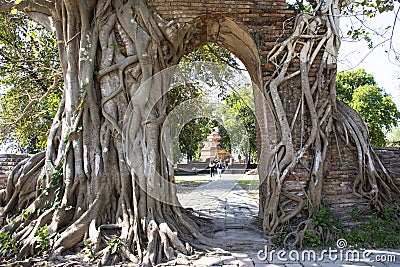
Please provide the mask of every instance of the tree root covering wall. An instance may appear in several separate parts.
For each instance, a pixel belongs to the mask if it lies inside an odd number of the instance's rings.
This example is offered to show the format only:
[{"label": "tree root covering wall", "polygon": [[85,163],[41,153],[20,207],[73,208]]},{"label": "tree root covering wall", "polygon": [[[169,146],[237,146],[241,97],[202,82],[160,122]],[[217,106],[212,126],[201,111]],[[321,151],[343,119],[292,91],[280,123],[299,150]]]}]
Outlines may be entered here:
[{"label": "tree root covering wall", "polygon": [[384,147],[380,148],[374,148],[375,151],[378,156],[381,160],[382,162],[389,172],[391,172],[392,176],[395,180],[398,185],[400,185],[400,148],[396,147]]}]

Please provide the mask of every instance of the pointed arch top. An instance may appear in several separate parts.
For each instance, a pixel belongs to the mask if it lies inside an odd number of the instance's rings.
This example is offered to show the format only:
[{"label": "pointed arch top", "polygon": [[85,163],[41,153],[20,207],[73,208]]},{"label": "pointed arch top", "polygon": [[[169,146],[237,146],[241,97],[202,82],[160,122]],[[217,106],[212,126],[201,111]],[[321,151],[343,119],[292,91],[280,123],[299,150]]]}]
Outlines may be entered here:
[{"label": "pointed arch top", "polygon": [[248,71],[251,78],[254,83],[261,88],[262,84],[262,76],[260,56],[258,47],[251,33],[251,31],[244,26],[221,14],[217,15],[205,14],[193,20],[194,33],[188,49],[190,52],[200,46],[210,42],[217,43],[218,45],[227,49],[237,56],[243,63]]}]

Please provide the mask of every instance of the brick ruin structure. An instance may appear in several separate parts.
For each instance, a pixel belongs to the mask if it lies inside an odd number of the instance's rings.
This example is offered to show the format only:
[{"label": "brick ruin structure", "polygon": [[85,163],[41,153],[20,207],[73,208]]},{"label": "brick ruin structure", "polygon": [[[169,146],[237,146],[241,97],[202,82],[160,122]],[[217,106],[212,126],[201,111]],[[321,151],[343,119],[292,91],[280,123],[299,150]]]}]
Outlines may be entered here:
[{"label": "brick ruin structure", "polygon": [[[337,154],[332,153],[329,159],[332,167],[328,174],[328,179],[324,186],[325,195],[327,198],[325,203],[337,211],[348,211],[354,204],[366,204],[365,200],[355,197],[352,190],[356,168],[353,166],[345,164],[354,160],[354,153],[347,151],[343,156],[351,158],[351,160],[344,161],[340,160],[338,152]],[[373,148],[385,166],[391,173],[393,177],[400,185],[400,148],[392,147],[385,148]],[[13,168],[20,162],[30,157],[30,154],[0,154],[0,190],[6,188],[7,178]]]},{"label": "brick ruin structure", "polygon": [[12,170],[17,164],[25,159],[29,158],[31,156],[28,154],[0,154],[0,190],[5,188],[6,186],[8,176],[11,172]]},{"label": "brick ruin structure", "polygon": [[[164,19],[168,21],[175,21],[182,24],[188,23],[194,25],[194,36],[190,40],[188,52],[208,42],[213,42],[231,51],[244,63],[255,85],[262,89],[273,74],[274,69],[271,63],[267,59],[270,52],[276,45],[282,43],[292,34],[295,17],[295,10],[288,8],[285,0],[249,1],[236,1],[214,0],[210,1],[196,0],[191,1],[173,0],[169,1],[161,0],[152,0],[147,3]],[[330,146],[326,157],[323,190],[323,202],[337,211],[343,211],[354,205],[366,205],[368,200],[355,196],[353,192],[354,181],[358,171],[356,149],[345,145],[345,141],[332,135],[330,139]],[[301,80],[299,76],[280,88],[284,108],[287,114],[295,114],[301,93]],[[277,141],[274,135],[277,131],[273,114],[264,103],[258,103],[256,95],[256,108],[264,110],[263,121],[257,121],[260,126],[266,128],[268,133],[262,137],[258,130],[258,144],[264,142],[263,147],[269,147]],[[392,176],[400,183],[399,171],[400,166],[394,166],[392,162],[398,162],[398,150],[394,149],[384,150],[379,149],[377,154],[384,159],[384,163],[392,172]],[[299,187],[298,178],[304,186],[308,182],[309,173],[300,166],[289,179],[286,184],[287,188],[300,194],[303,189]],[[321,52],[314,61],[310,69],[309,80],[313,81],[318,74],[321,57]],[[293,139],[297,146],[301,143],[300,137],[301,123],[294,125],[293,135],[298,134]],[[291,63],[290,68],[294,71],[298,69],[299,60],[297,59]]]}]

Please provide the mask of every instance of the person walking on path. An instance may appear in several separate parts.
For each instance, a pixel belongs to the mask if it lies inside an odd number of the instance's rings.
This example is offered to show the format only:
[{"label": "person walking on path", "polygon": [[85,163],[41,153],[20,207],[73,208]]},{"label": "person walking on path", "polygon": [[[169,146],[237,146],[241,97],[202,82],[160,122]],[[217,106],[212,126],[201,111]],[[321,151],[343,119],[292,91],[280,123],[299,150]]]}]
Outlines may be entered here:
[{"label": "person walking on path", "polygon": [[210,171],[210,175],[211,177],[215,176],[215,174],[214,176],[216,164],[215,165],[214,161],[210,161],[209,165]]},{"label": "person walking on path", "polygon": [[216,168],[217,166],[217,172],[220,178],[221,178],[222,171],[223,167],[222,159],[217,163]]}]

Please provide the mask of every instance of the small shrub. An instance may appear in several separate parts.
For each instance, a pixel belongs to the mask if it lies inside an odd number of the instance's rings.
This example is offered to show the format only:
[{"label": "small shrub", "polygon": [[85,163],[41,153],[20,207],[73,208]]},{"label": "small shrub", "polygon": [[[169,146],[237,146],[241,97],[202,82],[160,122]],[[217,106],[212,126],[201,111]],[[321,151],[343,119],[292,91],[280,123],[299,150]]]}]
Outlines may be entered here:
[{"label": "small shrub", "polygon": [[107,243],[111,248],[111,254],[113,254],[117,253],[122,245],[122,240],[120,238],[116,238],[116,239],[109,240]]},{"label": "small shrub", "polygon": [[89,241],[91,240],[85,239],[84,242],[84,252],[88,257],[90,261],[96,260],[95,259],[97,256],[95,252],[94,253],[93,244]]},{"label": "small shrub", "polygon": [[305,231],[304,235],[303,244],[304,246],[309,247],[317,247],[321,246],[326,245],[322,239],[316,234],[313,232],[309,231]]},{"label": "small shrub", "polygon": [[9,234],[5,232],[0,232],[0,257],[11,257],[15,255],[17,251],[16,245]]},{"label": "small shrub", "polygon": [[277,233],[276,233],[272,239],[273,244],[277,247],[282,247],[284,246],[284,242],[287,235],[287,233],[285,232],[279,232]]},{"label": "small shrub", "polygon": [[335,216],[329,208],[325,206],[321,206],[319,210],[313,210],[314,218],[312,224],[317,229],[322,230],[322,232],[317,234],[316,232],[312,231],[306,231],[304,234],[303,245],[306,246],[316,247],[321,246],[327,246],[331,245],[335,240],[334,239],[341,235],[342,231],[342,226],[339,220]]},{"label": "small shrub", "polygon": [[[357,228],[350,229],[350,233],[344,236],[350,244],[356,247],[367,247],[390,248],[398,248],[400,245],[400,227],[399,212],[396,207],[386,207],[381,215],[373,211],[363,214],[358,214],[358,216],[353,216],[353,221],[361,225]],[[360,213],[354,208],[353,212],[356,213]]]},{"label": "small shrub", "polygon": [[48,227],[47,225],[43,225],[45,226],[39,228],[36,232],[35,234],[37,243],[37,247],[39,248],[41,252],[46,252],[48,249],[50,245],[50,236],[48,231]]}]

